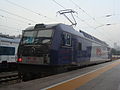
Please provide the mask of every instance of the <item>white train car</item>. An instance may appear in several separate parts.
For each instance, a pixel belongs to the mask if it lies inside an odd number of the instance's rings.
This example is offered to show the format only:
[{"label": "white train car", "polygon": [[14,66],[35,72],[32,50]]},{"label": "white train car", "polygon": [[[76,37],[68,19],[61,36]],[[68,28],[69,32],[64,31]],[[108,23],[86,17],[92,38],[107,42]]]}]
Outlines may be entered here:
[{"label": "white train car", "polygon": [[20,38],[12,37],[4,35],[0,35],[0,71],[4,70],[5,69],[12,69],[10,68],[16,67],[16,58],[17,50],[20,40]]}]

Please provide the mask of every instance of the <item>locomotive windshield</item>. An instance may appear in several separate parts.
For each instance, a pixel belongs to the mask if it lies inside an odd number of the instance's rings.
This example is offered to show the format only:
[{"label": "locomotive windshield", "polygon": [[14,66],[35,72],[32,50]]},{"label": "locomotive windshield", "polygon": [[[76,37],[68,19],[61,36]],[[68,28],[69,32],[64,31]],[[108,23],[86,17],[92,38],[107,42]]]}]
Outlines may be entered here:
[{"label": "locomotive windshield", "polygon": [[49,30],[28,30],[24,31],[22,41],[21,43],[24,44],[50,44],[51,39],[52,35],[52,29],[47,29]]}]

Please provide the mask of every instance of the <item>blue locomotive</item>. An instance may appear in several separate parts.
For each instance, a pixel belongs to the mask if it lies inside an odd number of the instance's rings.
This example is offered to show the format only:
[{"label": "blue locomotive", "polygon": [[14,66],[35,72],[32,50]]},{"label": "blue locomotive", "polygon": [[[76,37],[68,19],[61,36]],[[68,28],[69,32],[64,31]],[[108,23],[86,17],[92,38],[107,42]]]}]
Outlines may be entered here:
[{"label": "blue locomotive", "polygon": [[109,45],[104,42],[82,31],[77,31],[71,26],[63,24],[52,24],[48,25],[42,24],[36,24],[35,26],[29,27],[25,30],[23,30],[22,38],[19,45],[18,50],[18,62],[19,66],[18,67],[19,73],[23,75],[23,78],[25,78],[31,75],[37,74],[40,73],[65,70],[72,67],[77,66],[89,65],[90,64],[103,62],[111,60],[111,55]]}]

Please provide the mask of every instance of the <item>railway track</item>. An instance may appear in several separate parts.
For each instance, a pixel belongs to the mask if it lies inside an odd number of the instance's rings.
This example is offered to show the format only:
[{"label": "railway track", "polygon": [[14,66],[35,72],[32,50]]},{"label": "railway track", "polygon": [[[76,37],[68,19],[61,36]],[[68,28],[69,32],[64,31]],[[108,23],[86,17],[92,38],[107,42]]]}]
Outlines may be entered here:
[{"label": "railway track", "polygon": [[4,76],[0,77],[0,83],[5,82],[6,82],[19,79],[18,76],[18,74],[12,74],[14,75]]},{"label": "railway track", "polygon": [[18,75],[18,73],[16,72],[3,72],[5,73],[0,73],[0,86],[4,85],[8,85],[20,82]]}]

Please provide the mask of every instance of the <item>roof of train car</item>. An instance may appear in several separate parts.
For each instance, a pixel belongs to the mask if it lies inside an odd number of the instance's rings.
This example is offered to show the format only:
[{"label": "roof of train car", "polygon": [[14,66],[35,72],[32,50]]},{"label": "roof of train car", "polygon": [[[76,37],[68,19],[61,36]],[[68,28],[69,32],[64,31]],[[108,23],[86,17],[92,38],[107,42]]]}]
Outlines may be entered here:
[{"label": "roof of train car", "polygon": [[59,24],[60,28],[64,31],[77,35],[81,37],[82,37],[93,40],[97,42],[101,43],[108,46],[108,44],[103,41],[100,40],[89,34],[85,32],[80,30],[79,32],[72,27],[73,26],[63,24]]},{"label": "roof of train car", "polygon": [[[51,28],[56,26],[56,27],[60,28],[64,31],[71,33],[72,33],[79,36],[84,37],[83,33],[81,33],[77,31],[72,27],[69,25],[67,25],[59,23],[60,24],[53,24],[45,25],[46,28]],[[36,27],[35,26],[31,26],[25,29],[26,30],[32,30]],[[37,25],[39,25],[38,23]]]},{"label": "roof of train car", "polygon": [[20,42],[20,38],[12,38],[0,37],[0,41],[11,42],[15,43],[19,43]]},{"label": "roof of train car", "polygon": [[32,30],[36,28],[36,26],[37,25],[44,25],[46,29],[47,28],[57,27],[66,32],[68,32],[81,37],[85,38],[90,39],[103,44],[108,46],[108,44],[103,41],[102,41],[98,39],[93,36],[92,36],[89,34],[85,32],[80,30],[80,32],[79,32],[72,27],[73,26],[63,24],[61,23],[57,24],[47,24],[49,25],[44,24],[46,25],[42,24],[37,24],[34,26],[31,26],[25,29],[26,30]]}]

